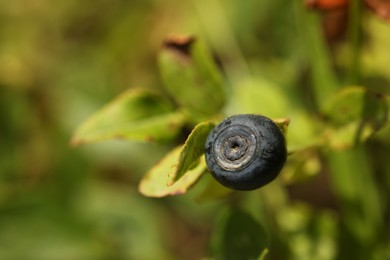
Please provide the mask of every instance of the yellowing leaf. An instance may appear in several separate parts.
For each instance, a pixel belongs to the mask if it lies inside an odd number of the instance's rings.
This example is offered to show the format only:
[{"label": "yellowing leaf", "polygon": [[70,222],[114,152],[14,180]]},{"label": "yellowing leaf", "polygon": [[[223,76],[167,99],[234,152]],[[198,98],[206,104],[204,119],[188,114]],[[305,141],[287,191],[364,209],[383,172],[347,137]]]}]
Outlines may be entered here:
[{"label": "yellowing leaf", "polygon": [[196,126],[188,137],[181,152],[178,163],[177,168],[170,172],[168,185],[172,185],[173,183],[177,181],[189,170],[195,166],[198,162],[200,157],[205,153],[204,148],[207,137],[209,133],[213,128],[214,124],[210,122],[202,122]]},{"label": "yellowing leaf", "polygon": [[196,182],[206,170],[206,164],[203,156],[195,167],[185,173],[185,175],[179,180],[169,187],[167,184],[169,179],[168,175],[169,171],[176,168],[183,148],[183,146],[177,147],[169,153],[147,173],[141,181],[139,185],[139,192],[145,196],[150,197],[163,197],[172,195],[176,195],[185,194],[189,188],[193,186]]}]

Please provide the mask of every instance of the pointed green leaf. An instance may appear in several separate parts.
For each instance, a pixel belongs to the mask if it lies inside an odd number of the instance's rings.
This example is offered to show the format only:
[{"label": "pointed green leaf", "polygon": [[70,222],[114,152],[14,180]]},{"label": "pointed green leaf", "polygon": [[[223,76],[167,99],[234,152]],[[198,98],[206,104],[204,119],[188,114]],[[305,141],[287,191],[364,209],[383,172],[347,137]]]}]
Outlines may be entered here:
[{"label": "pointed green leaf", "polygon": [[181,179],[170,186],[167,185],[169,179],[168,175],[169,171],[176,168],[183,148],[181,145],[170,152],[144,176],[139,185],[139,192],[145,196],[150,197],[162,197],[166,196],[175,195],[185,194],[190,187],[192,187],[206,170],[206,164],[203,156],[195,167],[188,171],[186,173]]},{"label": "pointed green leaf", "polygon": [[209,117],[220,111],[224,105],[226,100],[226,94],[222,77],[206,48],[201,41],[192,37],[171,37],[165,41],[163,48],[160,53],[159,58],[159,67],[162,78],[169,93],[182,108],[193,118],[204,119]]},{"label": "pointed green leaf", "polygon": [[142,90],[129,90],[121,95],[91,116],[84,122],[80,126],[75,132],[73,137],[71,143],[75,145],[97,141],[111,139],[122,139],[138,141],[160,141],[171,138],[176,135],[184,121],[184,117],[180,112],[175,112],[173,106],[159,95]]},{"label": "pointed green leaf", "polygon": [[198,163],[199,159],[205,152],[204,148],[207,137],[210,131],[214,128],[214,124],[210,122],[202,122],[196,126],[188,137],[184,145],[179,158],[178,164],[176,168],[170,172],[168,185],[171,185],[180,179],[186,172],[194,167]]},{"label": "pointed green leaf", "polygon": [[268,240],[267,235],[263,227],[250,215],[242,210],[234,209],[223,211],[223,212],[216,221],[212,236],[211,245],[214,259],[257,259],[263,252],[266,247],[267,249]]}]

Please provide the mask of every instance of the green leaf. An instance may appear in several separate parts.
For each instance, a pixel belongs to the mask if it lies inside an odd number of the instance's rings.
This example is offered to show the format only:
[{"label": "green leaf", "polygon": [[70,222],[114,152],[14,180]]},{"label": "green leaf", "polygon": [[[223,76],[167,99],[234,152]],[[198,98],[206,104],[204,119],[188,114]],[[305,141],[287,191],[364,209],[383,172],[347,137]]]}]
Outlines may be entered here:
[{"label": "green leaf", "polygon": [[214,128],[214,124],[210,122],[202,122],[196,126],[188,137],[186,141],[180,154],[178,165],[175,169],[170,172],[168,185],[171,185],[180,179],[186,172],[194,167],[198,163],[199,159],[205,152],[204,148],[207,137],[210,131]]},{"label": "green leaf", "polygon": [[222,213],[216,221],[212,236],[211,244],[211,248],[213,252],[213,257],[216,259],[257,259],[267,247],[267,234],[261,225],[250,215],[242,210],[234,209],[230,209],[222,212]]},{"label": "green leaf", "polygon": [[174,111],[173,105],[158,95],[144,90],[129,90],[124,93],[101,109],[94,114],[81,124],[75,132],[71,142],[74,145],[110,139],[122,139],[136,141],[162,141],[174,137],[184,122],[184,116],[180,113]]},{"label": "green leaf", "polygon": [[388,109],[386,104],[385,95],[378,94],[370,91],[363,87],[355,86],[345,88],[338,92],[330,101],[327,105],[325,112],[331,121],[333,123],[338,126],[348,124],[348,123],[363,120],[370,120],[371,122],[379,127],[383,125],[383,122],[387,119]]},{"label": "green leaf", "polygon": [[167,185],[169,178],[169,172],[177,167],[178,163],[183,147],[183,146],[177,147],[169,153],[146,174],[141,181],[139,185],[139,192],[145,196],[150,197],[163,197],[171,195],[176,195],[185,194],[190,187],[192,187],[206,170],[206,164],[203,156],[199,161],[199,162],[195,167],[188,171],[186,173],[182,178],[170,186]]},{"label": "green leaf", "polygon": [[326,107],[325,112],[332,126],[324,131],[324,139],[332,148],[345,148],[364,141],[383,127],[388,121],[388,112],[387,98],[386,96],[369,91],[363,87],[348,87],[338,92],[329,102]]},{"label": "green leaf", "polygon": [[171,37],[165,41],[163,48],[159,55],[159,67],[162,78],[169,93],[182,108],[192,117],[200,120],[208,118],[221,110],[226,101],[226,95],[223,80],[207,49],[200,40],[193,37]]}]

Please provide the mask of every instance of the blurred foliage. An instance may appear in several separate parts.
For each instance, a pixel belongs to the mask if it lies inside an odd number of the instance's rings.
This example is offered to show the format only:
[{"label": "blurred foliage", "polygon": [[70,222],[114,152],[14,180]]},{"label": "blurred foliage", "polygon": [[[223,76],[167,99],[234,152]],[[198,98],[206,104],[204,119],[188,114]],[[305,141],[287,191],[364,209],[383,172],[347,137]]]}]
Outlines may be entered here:
[{"label": "blurred foliage", "polygon": [[[390,165],[387,161],[390,153],[390,126],[388,117],[390,102],[390,23],[378,16],[387,7],[369,0],[370,9],[357,0],[336,7],[320,9],[331,1],[323,1],[305,6],[305,1],[280,1],[252,0],[241,2],[230,0],[164,1],[160,0],[130,1],[121,0],[77,1],[18,0],[0,2],[0,220],[0,259],[197,259],[206,258],[225,259],[242,257],[267,259],[390,259]],[[291,121],[286,131],[290,156],[278,179],[260,190],[249,192],[233,192],[222,187],[206,174],[203,158],[199,154],[198,138],[202,139],[209,128],[204,120],[218,121],[224,116],[238,113],[259,113],[278,120],[286,128],[285,117]],[[142,194],[160,196],[187,194],[157,199],[144,197],[138,193],[138,186]],[[69,142],[73,135],[72,145],[101,140],[107,141],[72,148]],[[194,38],[171,38],[173,34],[194,35]],[[110,141],[113,137],[137,142]],[[185,145],[185,139],[197,124]],[[138,142],[163,141],[159,144]]]}]

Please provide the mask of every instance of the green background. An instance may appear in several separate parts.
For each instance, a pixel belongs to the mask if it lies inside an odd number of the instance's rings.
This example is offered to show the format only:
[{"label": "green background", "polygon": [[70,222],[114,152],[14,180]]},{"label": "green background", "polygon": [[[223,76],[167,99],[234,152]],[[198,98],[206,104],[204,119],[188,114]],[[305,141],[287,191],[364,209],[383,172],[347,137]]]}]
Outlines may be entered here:
[{"label": "green background", "polygon": [[[390,24],[363,8],[350,8],[350,19],[345,18],[335,28],[349,22],[349,30],[339,37],[323,37],[322,23],[326,15],[304,8],[303,1],[261,0],[163,1],[89,0],[83,1],[16,0],[0,2],[0,259],[199,259],[206,257],[222,259],[235,257],[235,246],[246,251],[240,255],[252,257],[268,246],[270,259],[390,259],[390,163],[390,124],[380,124],[376,100],[339,96],[339,101],[330,98],[339,89],[354,85],[361,85],[384,96],[390,95]],[[159,199],[147,198],[138,193],[138,184],[145,172],[174,146],[184,141],[185,136],[164,144],[117,141],[105,141],[72,148],[70,141],[75,130],[84,120],[124,91],[137,87],[165,92],[157,64],[157,57],[164,39],[171,34],[192,34],[206,42],[222,69],[228,92],[224,114],[261,113],[273,118],[289,118],[291,122],[288,132],[289,151],[295,151],[278,180],[258,192],[238,193],[216,200],[217,194],[211,194],[210,177],[205,175],[199,184],[185,195]],[[340,124],[363,119],[385,127],[363,144],[351,145],[349,129],[338,132]],[[257,246],[246,241],[258,241],[259,250],[253,248]],[[340,117],[340,111],[346,111],[346,118]]]}]

